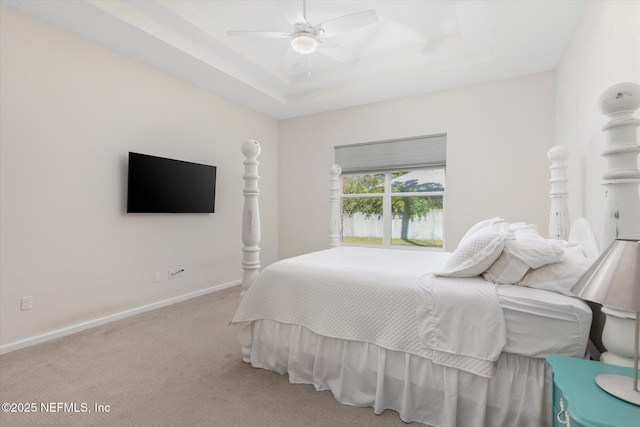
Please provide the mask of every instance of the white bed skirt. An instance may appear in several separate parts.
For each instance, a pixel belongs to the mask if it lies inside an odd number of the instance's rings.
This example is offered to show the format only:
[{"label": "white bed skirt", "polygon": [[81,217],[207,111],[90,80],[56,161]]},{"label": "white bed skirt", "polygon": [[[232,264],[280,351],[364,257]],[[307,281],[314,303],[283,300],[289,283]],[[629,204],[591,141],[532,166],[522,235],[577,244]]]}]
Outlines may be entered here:
[{"label": "white bed skirt", "polygon": [[285,324],[269,320],[260,320],[253,323],[253,343],[251,351],[251,363],[254,367],[272,370],[281,374],[288,374],[291,383],[313,384],[317,390],[330,390],[338,401],[344,404],[373,407],[377,415],[388,409],[396,410],[404,422],[418,422],[438,427],[469,426],[503,426],[538,427],[551,425],[551,372],[545,361],[507,353],[502,354],[498,361],[496,374],[490,379],[439,365],[419,356],[384,349],[376,345],[364,342],[347,341],[318,335],[301,326]]}]

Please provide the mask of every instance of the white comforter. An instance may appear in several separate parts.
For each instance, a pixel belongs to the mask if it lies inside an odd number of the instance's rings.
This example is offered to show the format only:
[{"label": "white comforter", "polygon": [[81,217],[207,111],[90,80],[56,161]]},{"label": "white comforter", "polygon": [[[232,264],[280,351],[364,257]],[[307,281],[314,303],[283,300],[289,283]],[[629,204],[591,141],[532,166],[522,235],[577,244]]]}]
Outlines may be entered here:
[{"label": "white comforter", "polygon": [[386,349],[407,352],[484,376],[491,376],[494,362],[500,355],[506,340],[504,321],[494,284],[471,278],[472,284],[463,284],[465,279],[433,278],[431,273],[440,269],[448,257],[447,253],[339,247],[280,261],[266,268],[255,280],[241,302],[233,320],[235,324],[261,319],[267,319],[303,326],[318,334],[330,337],[373,343]]},{"label": "white comforter", "polygon": [[419,288],[421,295],[417,303],[417,312],[418,332],[421,339],[432,351],[432,362],[464,370],[479,375],[487,377],[493,376],[496,362],[500,356],[507,342],[506,322],[497,293],[497,285],[480,279],[439,278],[433,275],[425,275]]}]

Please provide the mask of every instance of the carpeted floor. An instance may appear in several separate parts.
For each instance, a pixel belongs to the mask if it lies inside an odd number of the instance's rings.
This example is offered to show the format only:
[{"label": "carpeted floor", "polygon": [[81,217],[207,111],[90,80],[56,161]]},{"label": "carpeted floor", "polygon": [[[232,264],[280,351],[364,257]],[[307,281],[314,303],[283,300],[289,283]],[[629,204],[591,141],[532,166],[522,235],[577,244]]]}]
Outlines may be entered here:
[{"label": "carpeted floor", "polygon": [[330,392],[316,392],[312,385],[290,385],[287,376],[254,368],[242,362],[234,328],[229,325],[239,298],[239,286],[196,298],[79,333],[0,356],[0,402],[16,404],[8,409],[33,412],[5,412],[5,404],[0,415],[0,423],[3,427],[20,426],[276,426],[405,426],[394,411],[386,411],[378,416],[369,408],[353,407],[337,403]]}]

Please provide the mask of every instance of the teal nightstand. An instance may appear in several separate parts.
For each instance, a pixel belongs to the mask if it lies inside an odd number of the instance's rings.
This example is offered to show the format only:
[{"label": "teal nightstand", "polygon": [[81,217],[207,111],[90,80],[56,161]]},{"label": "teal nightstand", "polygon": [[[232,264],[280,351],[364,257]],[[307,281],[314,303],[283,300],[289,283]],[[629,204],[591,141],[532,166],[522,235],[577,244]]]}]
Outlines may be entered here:
[{"label": "teal nightstand", "polygon": [[640,407],[619,399],[602,390],[595,382],[595,377],[601,373],[620,374],[632,376],[633,369],[610,365],[594,361],[580,359],[557,355],[552,355],[545,358],[553,370],[553,427],[578,427],[597,426],[620,427],[640,427]]}]

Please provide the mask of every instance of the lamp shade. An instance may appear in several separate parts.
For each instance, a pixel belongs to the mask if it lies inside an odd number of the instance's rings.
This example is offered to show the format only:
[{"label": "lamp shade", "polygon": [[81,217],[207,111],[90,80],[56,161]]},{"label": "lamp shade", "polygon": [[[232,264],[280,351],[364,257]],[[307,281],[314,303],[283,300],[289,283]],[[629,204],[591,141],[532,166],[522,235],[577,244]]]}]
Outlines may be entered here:
[{"label": "lamp shade", "polygon": [[625,240],[617,239],[607,248],[572,288],[572,292],[581,298],[607,306],[635,312],[635,334],[634,341],[633,378],[621,375],[603,374],[596,376],[595,381],[599,387],[614,396],[640,406],[640,393],[638,389],[638,367],[640,332],[640,242],[636,240]]},{"label": "lamp shade", "polygon": [[623,310],[640,311],[640,242],[636,240],[626,240],[618,239],[613,242],[600,256],[571,289],[574,294],[583,299]]}]

